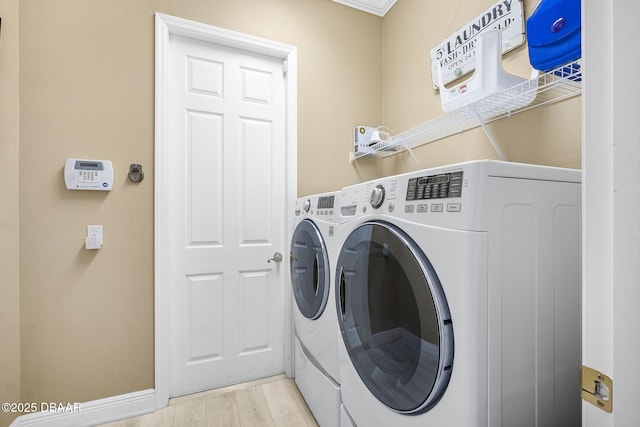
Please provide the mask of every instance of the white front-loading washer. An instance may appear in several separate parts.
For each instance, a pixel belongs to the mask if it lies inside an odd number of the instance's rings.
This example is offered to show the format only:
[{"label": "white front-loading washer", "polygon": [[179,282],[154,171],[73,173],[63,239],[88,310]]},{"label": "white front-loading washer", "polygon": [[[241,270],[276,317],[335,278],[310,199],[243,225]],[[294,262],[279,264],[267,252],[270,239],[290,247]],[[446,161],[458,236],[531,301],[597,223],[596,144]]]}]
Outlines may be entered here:
[{"label": "white front-loading washer", "polygon": [[333,301],[333,264],[336,258],[335,235],[339,217],[338,204],[340,192],[330,192],[297,199],[294,215],[295,228],[292,235],[290,258],[291,264],[292,291],[295,300],[294,309],[295,341],[295,380],[298,387],[319,424],[324,427],[338,426],[340,422],[340,408],[341,400],[337,354],[337,338],[338,332],[337,317]]},{"label": "white front-loading washer", "polygon": [[339,361],[343,405],[342,418],[346,425],[369,426],[463,426],[468,427],[579,426],[581,402],[578,392],[580,362],[581,180],[580,171],[492,161],[475,161],[394,176],[344,188],[341,197],[341,224],[338,241],[340,249],[336,265],[335,301],[340,330]]}]

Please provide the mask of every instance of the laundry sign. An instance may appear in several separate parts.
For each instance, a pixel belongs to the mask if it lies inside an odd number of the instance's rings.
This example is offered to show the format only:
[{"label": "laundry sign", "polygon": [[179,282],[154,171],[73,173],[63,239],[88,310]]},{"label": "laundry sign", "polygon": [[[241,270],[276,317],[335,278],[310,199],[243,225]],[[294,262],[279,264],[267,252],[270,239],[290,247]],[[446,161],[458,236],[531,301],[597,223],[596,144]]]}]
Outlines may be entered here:
[{"label": "laundry sign", "polygon": [[502,35],[502,50],[503,54],[523,44],[525,40],[523,6],[522,0],[499,0],[483,12],[432,49],[430,53],[433,85],[434,90],[438,87],[438,66],[441,70],[444,84],[449,83],[469,73],[475,69],[475,58],[478,36],[485,31],[493,29],[501,31]]}]

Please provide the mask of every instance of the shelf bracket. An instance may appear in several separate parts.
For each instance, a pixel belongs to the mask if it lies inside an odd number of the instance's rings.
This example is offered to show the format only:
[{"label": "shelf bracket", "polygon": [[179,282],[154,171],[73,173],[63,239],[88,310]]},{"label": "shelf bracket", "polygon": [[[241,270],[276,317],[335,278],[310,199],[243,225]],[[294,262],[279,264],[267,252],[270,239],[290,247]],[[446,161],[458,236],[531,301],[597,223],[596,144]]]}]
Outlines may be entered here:
[{"label": "shelf bracket", "polygon": [[506,161],[506,157],[487,126],[484,120],[480,115],[475,107],[472,110],[477,120],[482,128],[496,151],[498,155],[500,160]]}]

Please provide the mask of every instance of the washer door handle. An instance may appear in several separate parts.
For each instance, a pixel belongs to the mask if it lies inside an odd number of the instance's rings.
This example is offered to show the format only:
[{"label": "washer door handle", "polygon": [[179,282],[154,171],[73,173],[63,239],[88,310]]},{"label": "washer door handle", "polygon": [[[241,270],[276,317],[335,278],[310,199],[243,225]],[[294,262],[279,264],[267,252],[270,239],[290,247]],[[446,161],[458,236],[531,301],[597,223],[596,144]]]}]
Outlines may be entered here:
[{"label": "washer door handle", "polygon": [[319,284],[319,258],[317,253],[316,253],[314,261],[313,270],[313,278],[314,294],[316,295],[318,294]]},{"label": "washer door handle", "polygon": [[339,308],[342,319],[344,322],[346,319],[346,282],[345,277],[344,270],[341,266],[340,274],[339,293]]}]

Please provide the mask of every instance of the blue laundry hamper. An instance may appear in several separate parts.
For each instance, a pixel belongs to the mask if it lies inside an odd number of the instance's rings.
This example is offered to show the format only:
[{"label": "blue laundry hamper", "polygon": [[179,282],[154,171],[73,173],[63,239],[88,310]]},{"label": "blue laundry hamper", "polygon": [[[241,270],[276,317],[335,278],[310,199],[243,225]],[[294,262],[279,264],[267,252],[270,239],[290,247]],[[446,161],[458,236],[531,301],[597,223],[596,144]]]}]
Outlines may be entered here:
[{"label": "blue laundry hamper", "polygon": [[[541,0],[526,22],[526,29],[530,62],[533,68],[545,72],[550,71],[581,58],[581,0]],[[576,68],[572,65],[571,69]]]}]

